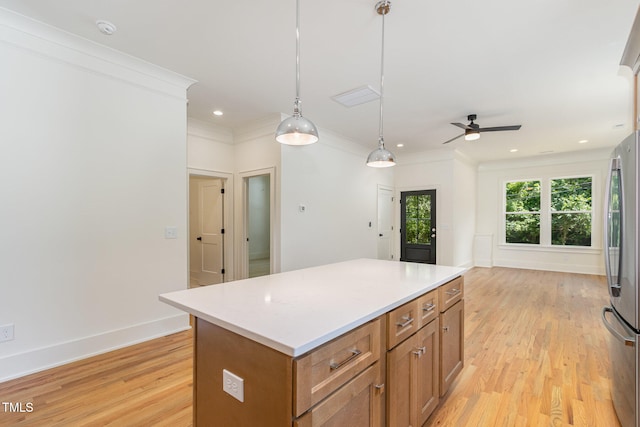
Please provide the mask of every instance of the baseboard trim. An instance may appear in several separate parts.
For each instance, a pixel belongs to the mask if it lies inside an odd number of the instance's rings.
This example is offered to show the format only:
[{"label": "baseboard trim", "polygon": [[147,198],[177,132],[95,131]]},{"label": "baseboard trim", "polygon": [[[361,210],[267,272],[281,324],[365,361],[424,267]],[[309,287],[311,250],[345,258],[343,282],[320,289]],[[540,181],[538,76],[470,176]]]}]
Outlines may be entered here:
[{"label": "baseboard trim", "polygon": [[0,358],[0,383],[41,371],[143,342],[178,332],[190,329],[188,313],[174,316],[103,333],[92,336],[57,344],[7,356]]},{"label": "baseboard trim", "polygon": [[597,275],[605,275],[604,270],[596,265],[580,265],[561,263],[548,263],[532,261],[519,261],[495,259],[494,260],[493,266],[498,267],[516,268],[525,269],[548,271],[571,273]]}]

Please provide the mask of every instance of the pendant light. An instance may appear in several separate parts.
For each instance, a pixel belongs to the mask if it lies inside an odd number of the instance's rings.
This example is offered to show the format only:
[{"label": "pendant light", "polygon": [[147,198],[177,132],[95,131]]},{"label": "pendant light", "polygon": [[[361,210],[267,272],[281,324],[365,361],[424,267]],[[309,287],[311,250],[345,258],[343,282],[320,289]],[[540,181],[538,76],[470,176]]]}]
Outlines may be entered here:
[{"label": "pendant light", "polygon": [[376,9],[378,14],[382,15],[382,38],[381,61],[380,99],[379,133],[378,148],[370,153],[366,161],[367,166],[379,168],[395,166],[395,156],[389,151],[385,149],[383,134],[383,111],[384,89],[384,43],[385,15],[389,13],[391,4],[388,0],[381,0],[376,5]]},{"label": "pendant light", "polygon": [[293,115],[281,122],[277,129],[275,138],[278,142],[288,145],[306,145],[314,143],[318,141],[318,133],[314,124],[309,120],[304,118],[301,111],[300,88],[300,31],[299,29],[300,23],[299,0],[296,0],[296,97],[294,103]]}]

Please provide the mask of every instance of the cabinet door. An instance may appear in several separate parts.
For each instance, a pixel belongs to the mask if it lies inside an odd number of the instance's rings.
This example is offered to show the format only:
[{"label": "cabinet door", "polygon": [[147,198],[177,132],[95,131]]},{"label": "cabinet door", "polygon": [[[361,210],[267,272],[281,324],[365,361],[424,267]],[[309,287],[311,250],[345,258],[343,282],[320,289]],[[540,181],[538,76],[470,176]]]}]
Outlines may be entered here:
[{"label": "cabinet door", "polygon": [[452,382],[463,368],[464,358],[464,299],[451,307],[440,315],[440,396],[443,396],[448,390]]},{"label": "cabinet door", "polygon": [[387,362],[387,408],[388,426],[393,427],[404,427],[416,425],[415,408],[417,406],[416,399],[415,390],[418,379],[416,375],[414,359],[418,357],[418,350],[415,345],[414,335],[400,344],[388,353]]},{"label": "cabinet door", "polygon": [[435,319],[426,326],[421,329],[415,336],[417,349],[421,353],[413,360],[417,365],[416,371],[417,385],[416,395],[417,407],[417,415],[419,422],[415,425],[419,426],[423,425],[427,419],[439,404],[439,339],[439,319]]},{"label": "cabinet door", "polygon": [[377,362],[359,375],[294,422],[294,427],[382,427],[382,408],[385,390],[384,384],[380,384],[382,363]]},{"label": "cabinet door", "polygon": [[435,319],[401,344],[388,353],[387,388],[388,397],[387,402],[388,426],[393,427],[422,426],[426,420],[439,403],[439,337],[438,330],[439,320]]}]

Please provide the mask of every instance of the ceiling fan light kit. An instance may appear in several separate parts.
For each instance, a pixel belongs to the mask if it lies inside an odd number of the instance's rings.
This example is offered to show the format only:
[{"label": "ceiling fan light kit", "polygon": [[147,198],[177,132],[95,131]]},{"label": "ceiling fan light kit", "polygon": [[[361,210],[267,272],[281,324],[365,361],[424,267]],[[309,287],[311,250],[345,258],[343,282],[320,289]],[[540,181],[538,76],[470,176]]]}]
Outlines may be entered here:
[{"label": "ceiling fan light kit", "polygon": [[275,139],[280,143],[288,145],[307,145],[317,142],[319,138],[317,130],[314,124],[309,120],[302,116],[300,94],[300,23],[299,0],[296,0],[296,97],[294,103],[293,115],[281,122],[276,131]]},{"label": "ceiling fan light kit", "polygon": [[475,130],[466,130],[465,133],[465,140],[467,141],[471,141],[476,140],[480,138],[480,134],[479,131]]},{"label": "ceiling fan light kit", "polygon": [[382,0],[377,3],[375,7],[378,14],[382,16],[382,38],[381,61],[380,97],[379,133],[378,148],[369,154],[366,164],[371,167],[380,168],[395,166],[395,156],[388,150],[384,147],[383,126],[383,112],[384,90],[384,43],[385,15],[389,13],[391,4],[388,0]]},{"label": "ceiling fan light kit", "polygon": [[476,140],[480,138],[480,133],[485,132],[508,131],[513,131],[521,129],[521,125],[516,125],[492,127],[481,128],[478,124],[474,123],[477,118],[477,114],[471,114],[466,117],[471,122],[467,125],[459,123],[450,123],[464,130],[464,133],[442,143],[447,144],[463,136],[466,141]]}]

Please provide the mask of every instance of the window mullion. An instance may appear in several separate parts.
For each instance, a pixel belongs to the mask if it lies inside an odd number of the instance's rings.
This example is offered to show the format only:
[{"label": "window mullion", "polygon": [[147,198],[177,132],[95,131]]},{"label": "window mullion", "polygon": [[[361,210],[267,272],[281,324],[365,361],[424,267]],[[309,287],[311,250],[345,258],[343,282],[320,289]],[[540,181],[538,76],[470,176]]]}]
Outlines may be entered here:
[{"label": "window mullion", "polygon": [[540,245],[551,245],[551,183],[549,179],[541,180],[541,193],[540,224]]}]

